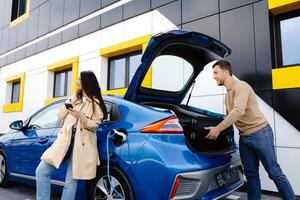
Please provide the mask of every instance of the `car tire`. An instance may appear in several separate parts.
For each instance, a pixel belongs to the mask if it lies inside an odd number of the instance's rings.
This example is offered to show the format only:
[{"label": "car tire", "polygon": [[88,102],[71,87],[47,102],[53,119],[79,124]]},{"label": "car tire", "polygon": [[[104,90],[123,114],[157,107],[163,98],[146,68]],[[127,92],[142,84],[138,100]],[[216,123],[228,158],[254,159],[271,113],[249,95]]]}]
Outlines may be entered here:
[{"label": "car tire", "polygon": [[1,148],[0,150],[0,187],[4,187],[8,186],[8,171],[7,158],[5,153]]},{"label": "car tire", "polygon": [[[110,172],[111,182],[115,183],[114,184],[114,188],[117,192],[117,194],[114,190],[111,195],[110,193],[110,189],[108,180],[107,175],[107,166],[101,166],[97,172],[97,174],[96,178],[91,181],[89,185],[89,198],[90,200],[99,199],[111,199],[107,196],[111,196],[114,198],[120,197],[117,195],[121,195],[123,200],[135,200],[134,193],[131,185],[127,177],[122,171],[115,167],[110,167]],[[124,197],[125,194],[125,199]]]}]

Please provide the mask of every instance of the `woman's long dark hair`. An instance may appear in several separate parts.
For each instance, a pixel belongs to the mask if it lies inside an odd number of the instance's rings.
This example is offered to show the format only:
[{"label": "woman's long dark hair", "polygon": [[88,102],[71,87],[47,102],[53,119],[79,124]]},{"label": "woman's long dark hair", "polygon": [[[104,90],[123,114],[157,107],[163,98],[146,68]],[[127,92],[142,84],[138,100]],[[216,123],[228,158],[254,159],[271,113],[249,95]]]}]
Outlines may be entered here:
[{"label": "woman's long dark hair", "polygon": [[[107,112],[101,93],[101,89],[99,85],[98,81],[95,75],[92,71],[82,71],[80,74],[80,76],[82,88],[88,97],[92,100],[93,111],[94,113],[94,102],[95,102],[99,105],[103,113],[103,119],[106,119],[107,117]],[[82,98],[82,93],[83,92],[79,93],[79,98]],[[95,101],[95,97],[99,102]]]}]

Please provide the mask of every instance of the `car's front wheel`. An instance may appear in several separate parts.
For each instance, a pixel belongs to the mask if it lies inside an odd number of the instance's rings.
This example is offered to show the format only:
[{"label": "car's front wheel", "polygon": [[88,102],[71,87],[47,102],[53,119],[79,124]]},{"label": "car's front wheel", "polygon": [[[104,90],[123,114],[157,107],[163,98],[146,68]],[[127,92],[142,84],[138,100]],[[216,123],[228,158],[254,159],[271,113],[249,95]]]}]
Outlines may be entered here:
[{"label": "car's front wheel", "polygon": [[97,176],[91,183],[89,189],[89,195],[90,199],[97,200],[135,200],[133,190],[129,181],[125,174],[122,171],[115,167],[111,167],[110,170],[110,181],[108,180],[107,171],[107,167],[106,166],[102,167],[101,167],[97,174]]},{"label": "car's front wheel", "polygon": [[0,149],[0,187],[4,187],[8,185],[8,173],[7,162],[6,155],[4,151]]}]

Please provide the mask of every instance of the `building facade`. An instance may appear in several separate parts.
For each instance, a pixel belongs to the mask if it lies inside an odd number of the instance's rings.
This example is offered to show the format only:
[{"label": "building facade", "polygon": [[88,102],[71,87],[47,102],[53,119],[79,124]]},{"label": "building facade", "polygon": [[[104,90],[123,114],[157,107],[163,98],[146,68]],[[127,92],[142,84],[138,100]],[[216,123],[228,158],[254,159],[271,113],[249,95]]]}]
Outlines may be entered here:
[{"label": "building facade", "polygon": [[[300,96],[300,55],[296,49],[300,44],[299,36],[300,32],[300,0],[154,0],[0,0],[0,132],[8,132],[10,122],[19,119],[24,120],[39,108],[61,97],[70,95],[75,89],[75,82],[81,70],[92,70],[96,74],[104,94],[113,94],[124,95],[144,51],[151,36],[161,32],[179,28],[189,31],[201,32],[219,40],[233,50],[228,59],[232,64],[235,77],[248,82],[254,89],[258,96],[260,106],[274,130],[277,158],[297,194],[300,195],[300,176],[298,172],[300,165],[298,157],[300,153],[300,104],[298,100]],[[189,103],[208,110],[225,114],[224,103],[225,88],[217,87],[212,77],[211,64],[208,64],[198,78]],[[169,80],[173,85],[180,84],[178,80],[184,80],[184,72],[180,72],[182,65],[168,65],[164,70],[152,67],[143,83],[146,87],[167,87]],[[275,187],[261,166],[262,186],[264,190],[277,191]]]}]

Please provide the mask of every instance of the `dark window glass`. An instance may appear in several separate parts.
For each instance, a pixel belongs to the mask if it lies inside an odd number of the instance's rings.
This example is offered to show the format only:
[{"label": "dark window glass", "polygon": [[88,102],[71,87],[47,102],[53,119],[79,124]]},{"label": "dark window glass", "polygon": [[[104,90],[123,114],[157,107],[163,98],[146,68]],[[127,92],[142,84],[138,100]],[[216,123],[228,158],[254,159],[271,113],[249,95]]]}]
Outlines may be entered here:
[{"label": "dark window glass", "polygon": [[71,89],[72,73],[71,69],[69,69],[67,70],[55,72],[54,81],[54,92],[53,97],[69,96],[71,93]]},{"label": "dark window glass", "polygon": [[111,89],[115,89],[128,87],[129,84],[133,76],[141,62],[142,53],[143,52],[140,51],[132,53],[116,57],[114,57],[109,59],[109,73],[108,88]]},{"label": "dark window glass", "polygon": [[15,103],[19,102],[20,88],[20,82],[14,82],[12,85],[12,92],[11,103]]},{"label": "dark window glass", "polygon": [[24,14],[26,12],[26,8],[27,0],[13,0],[12,7],[11,21],[12,21]]},{"label": "dark window glass", "polygon": [[297,10],[297,12],[294,12],[288,13],[275,17],[276,21],[277,37],[276,35],[277,44],[278,66],[283,66],[296,65],[300,64],[300,56],[299,51],[300,41],[299,37],[300,33],[300,10]]}]

